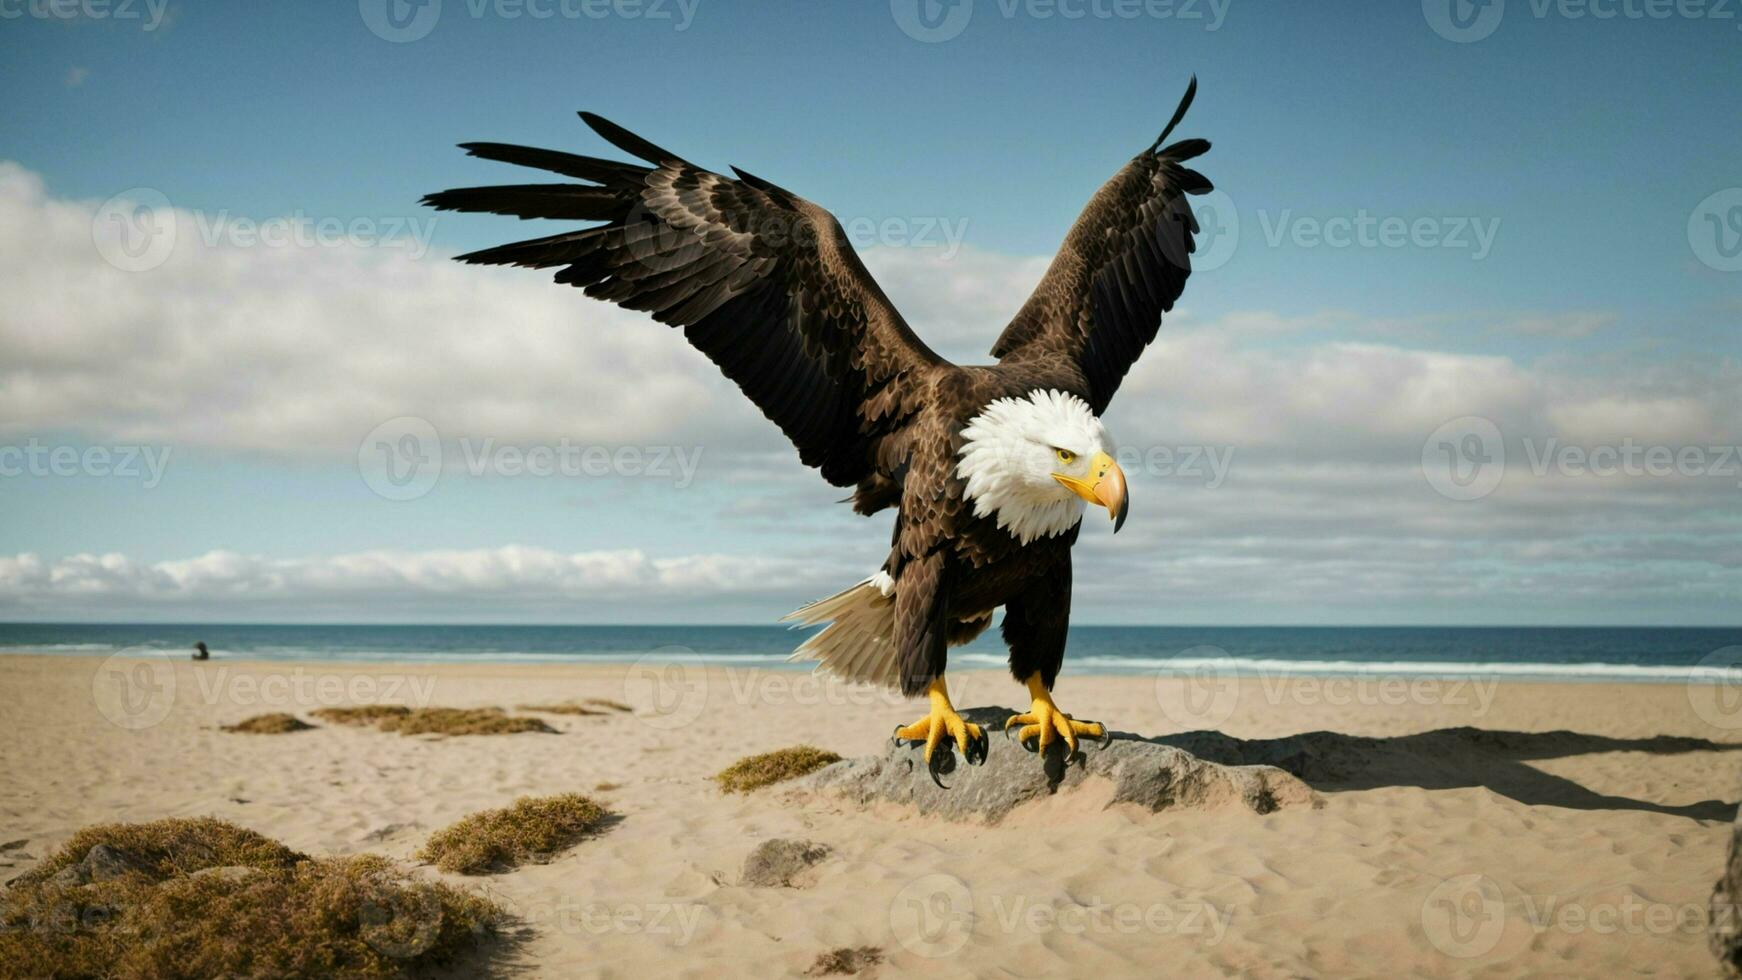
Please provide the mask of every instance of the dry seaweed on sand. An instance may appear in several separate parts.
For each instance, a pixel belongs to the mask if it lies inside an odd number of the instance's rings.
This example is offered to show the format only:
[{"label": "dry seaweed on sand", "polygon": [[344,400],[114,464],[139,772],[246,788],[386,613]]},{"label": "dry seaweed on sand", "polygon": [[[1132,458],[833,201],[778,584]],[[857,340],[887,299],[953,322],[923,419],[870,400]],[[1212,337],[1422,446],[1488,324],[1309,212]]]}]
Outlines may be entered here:
[{"label": "dry seaweed on sand", "polygon": [[504,913],[487,900],[443,883],[420,880],[377,855],[314,860],[250,831],[212,818],[87,827],[0,896],[0,976],[157,978],[188,977],[399,977],[452,961],[494,932]]},{"label": "dry seaweed on sand", "polygon": [[383,719],[378,726],[384,731],[395,731],[402,735],[430,734],[453,735],[487,735],[529,732],[552,733],[557,731],[538,718],[508,716],[499,708],[420,708],[403,715]]},{"label": "dry seaweed on sand", "polygon": [[364,705],[349,707],[329,707],[317,709],[311,712],[314,717],[333,723],[358,726],[377,725],[385,719],[403,717],[411,712],[410,708],[398,705]]},{"label": "dry seaweed on sand", "polygon": [[595,707],[623,713],[629,713],[633,711],[632,707],[621,702],[609,699],[593,697],[585,699],[585,704]]},{"label": "dry seaweed on sand", "polygon": [[250,717],[233,725],[220,726],[222,731],[233,733],[260,734],[278,734],[309,730],[316,728],[288,713],[270,713]]},{"label": "dry seaweed on sand", "polygon": [[853,975],[882,962],[883,954],[881,948],[868,946],[843,947],[821,954],[807,971],[807,975],[815,976],[838,975]]},{"label": "dry seaweed on sand", "polygon": [[838,754],[803,744],[741,759],[713,777],[727,793],[748,791],[802,776],[840,760]]},{"label": "dry seaweed on sand", "polygon": [[511,868],[520,864],[545,860],[560,850],[570,847],[598,828],[609,814],[606,809],[587,797],[573,793],[547,797],[520,797],[511,806],[472,814],[431,836],[416,856],[444,871],[465,874],[479,874]]}]

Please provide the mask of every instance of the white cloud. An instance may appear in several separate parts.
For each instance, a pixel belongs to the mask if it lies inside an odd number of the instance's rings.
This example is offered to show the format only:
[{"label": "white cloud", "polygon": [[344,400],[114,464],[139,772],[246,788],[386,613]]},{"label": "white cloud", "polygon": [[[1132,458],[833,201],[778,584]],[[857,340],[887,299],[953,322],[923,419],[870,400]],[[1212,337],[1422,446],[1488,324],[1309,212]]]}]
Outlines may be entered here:
[{"label": "white cloud", "polygon": [[638,608],[686,605],[729,598],[781,596],[814,583],[819,572],[841,574],[833,566],[786,557],[709,554],[656,557],[635,549],[565,553],[535,547],[507,547],[413,552],[382,550],[316,557],[269,558],[216,550],[190,559],[144,562],[119,554],[76,554],[54,559],[31,553],[0,557],[0,609],[14,616],[36,610],[49,614],[88,609],[123,609],[160,615],[181,610],[266,613],[332,607],[356,613],[381,608],[417,607],[429,611],[482,608],[523,612],[528,609],[608,616],[627,602]]}]

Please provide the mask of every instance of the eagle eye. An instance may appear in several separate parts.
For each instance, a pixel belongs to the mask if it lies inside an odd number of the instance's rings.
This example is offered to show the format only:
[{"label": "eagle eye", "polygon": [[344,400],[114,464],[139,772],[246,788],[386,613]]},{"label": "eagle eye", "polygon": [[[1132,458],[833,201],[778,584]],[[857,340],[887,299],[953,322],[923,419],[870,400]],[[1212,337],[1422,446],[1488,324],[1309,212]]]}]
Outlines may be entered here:
[{"label": "eagle eye", "polygon": [[1075,458],[1075,454],[1068,450],[1060,448],[1055,448],[1056,455],[1060,463],[1067,464],[1071,463]]}]

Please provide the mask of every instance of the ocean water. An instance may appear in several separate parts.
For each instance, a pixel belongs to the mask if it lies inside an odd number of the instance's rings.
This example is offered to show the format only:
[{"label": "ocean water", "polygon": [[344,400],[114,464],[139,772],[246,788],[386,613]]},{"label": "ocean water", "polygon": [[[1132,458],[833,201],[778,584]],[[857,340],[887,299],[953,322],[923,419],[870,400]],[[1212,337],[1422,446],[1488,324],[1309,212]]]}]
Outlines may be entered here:
[{"label": "ocean water", "polygon": [[[1224,670],[1239,673],[1337,675],[1492,676],[1670,682],[1742,668],[1742,628],[1384,627],[1079,627],[1071,629],[1066,670],[1081,673],[1122,674]],[[810,665],[786,664],[786,657],[805,634],[778,627],[740,626],[72,624],[0,623],[0,653],[28,650],[68,655],[104,656],[132,648],[182,651],[203,640],[216,656],[291,661],[426,662],[494,660],[508,662],[680,662],[806,670]],[[950,655],[955,667],[1003,667],[1006,654],[995,630]]]}]

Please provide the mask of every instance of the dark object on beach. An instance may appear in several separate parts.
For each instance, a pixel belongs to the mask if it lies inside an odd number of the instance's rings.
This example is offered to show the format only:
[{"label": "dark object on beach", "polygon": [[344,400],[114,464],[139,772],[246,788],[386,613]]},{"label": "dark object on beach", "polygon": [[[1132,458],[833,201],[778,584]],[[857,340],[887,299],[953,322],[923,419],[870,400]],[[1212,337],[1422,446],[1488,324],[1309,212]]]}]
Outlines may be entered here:
[{"label": "dark object on beach", "polygon": [[211,657],[205,642],[201,641],[195,643],[192,659],[199,661],[207,660]]},{"label": "dark object on beach", "polygon": [[1742,814],[1738,814],[1738,820],[1733,824],[1726,865],[1722,875],[1717,881],[1710,900],[1708,942],[1721,964],[1724,977],[1742,978],[1742,924],[1737,921],[1738,902],[1742,900]]},{"label": "dark object on beach", "polygon": [[795,882],[807,870],[827,857],[831,850],[828,846],[805,840],[774,838],[763,842],[746,858],[741,875],[741,884],[752,887],[795,887]]},{"label": "dark object on beach", "polygon": [[474,976],[461,960],[488,944],[505,912],[488,899],[412,873],[375,854],[313,859],[246,829],[207,817],[88,827],[0,894],[0,977],[157,977],[390,978],[427,975],[436,968]]},{"label": "dark object on beach", "polygon": [[862,946],[852,948],[842,947],[820,955],[806,974],[812,976],[845,975],[853,975],[883,962],[883,954],[879,947]]},{"label": "dark object on beach", "polygon": [[289,713],[270,713],[250,717],[236,724],[220,726],[222,731],[233,733],[256,734],[279,734],[310,730],[317,727],[304,722]]}]

